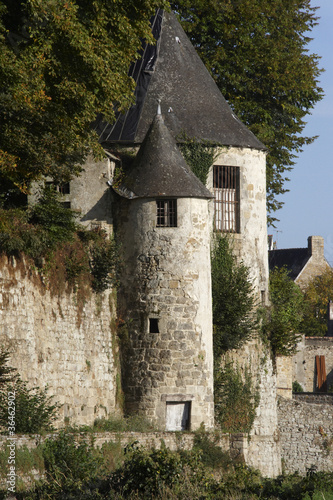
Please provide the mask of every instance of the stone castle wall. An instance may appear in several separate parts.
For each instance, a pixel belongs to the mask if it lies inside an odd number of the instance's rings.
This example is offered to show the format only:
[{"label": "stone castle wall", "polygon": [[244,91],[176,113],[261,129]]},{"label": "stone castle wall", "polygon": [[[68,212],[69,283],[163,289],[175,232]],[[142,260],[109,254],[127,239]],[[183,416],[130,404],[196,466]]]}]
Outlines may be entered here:
[{"label": "stone castle wall", "polygon": [[115,317],[112,293],[105,293],[98,297],[94,295],[86,300],[82,307],[77,304],[76,294],[64,294],[60,297],[51,295],[38,276],[28,270],[23,262],[14,260],[10,263],[4,255],[0,261],[0,343],[12,352],[9,364],[17,369],[22,379],[29,382],[29,386],[49,387],[48,395],[56,395],[55,400],[63,405],[59,413],[59,425],[63,424],[64,420],[81,425],[93,423],[94,419],[115,411],[117,407],[116,394],[117,369],[115,359],[116,348],[111,329],[111,324]]},{"label": "stone castle wall", "polygon": [[311,404],[297,400],[290,400],[280,398],[278,406],[279,428],[281,453],[286,473],[293,473],[297,471],[304,476],[309,468],[314,466],[317,471],[332,471],[333,467],[333,413],[331,404]]}]

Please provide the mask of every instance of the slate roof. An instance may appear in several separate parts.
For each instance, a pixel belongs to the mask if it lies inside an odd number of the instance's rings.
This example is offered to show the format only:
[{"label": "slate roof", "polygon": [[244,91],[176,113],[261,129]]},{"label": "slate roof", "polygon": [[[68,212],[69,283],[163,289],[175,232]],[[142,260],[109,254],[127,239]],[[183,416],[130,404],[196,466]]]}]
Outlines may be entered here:
[{"label": "slate roof", "polygon": [[269,269],[272,270],[276,267],[279,268],[286,266],[289,275],[291,279],[295,280],[307,263],[311,256],[311,253],[308,248],[291,248],[289,249],[278,249],[269,251]]},{"label": "slate roof", "polygon": [[165,124],[161,114],[157,114],[135,159],[127,171],[119,187],[115,188],[116,192],[122,196],[130,199],[135,198],[178,197],[212,198],[213,196],[210,192],[193,173],[187,165],[182,155],[179,150],[175,141]]},{"label": "slate roof", "polygon": [[141,144],[155,116],[157,101],[160,99],[166,125],[176,139],[185,133],[187,137],[210,141],[216,144],[263,149],[267,149],[247,128],[232,111],[173,13],[167,13],[159,9],[152,21],[152,30],[157,42],[155,47],[144,45],[142,58],[131,67],[130,73],[137,83],[135,92],[136,104],[124,115],[120,115],[114,125],[103,122],[102,116],[98,118],[94,126],[99,135],[101,143],[107,147],[107,143]]}]

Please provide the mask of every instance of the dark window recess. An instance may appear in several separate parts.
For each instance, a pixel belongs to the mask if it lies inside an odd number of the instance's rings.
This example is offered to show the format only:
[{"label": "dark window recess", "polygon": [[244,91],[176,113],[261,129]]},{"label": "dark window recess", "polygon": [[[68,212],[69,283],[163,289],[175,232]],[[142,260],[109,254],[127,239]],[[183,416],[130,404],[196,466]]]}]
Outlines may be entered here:
[{"label": "dark window recess", "polygon": [[64,208],[69,209],[71,208],[71,202],[61,202],[61,204]]},{"label": "dark window recess", "polygon": [[158,318],[149,318],[149,333],[159,333]]},{"label": "dark window recess", "polygon": [[237,233],[240,232],[239,199],[239,167],[214,165],[213,172],[213,184],[215,200],[214,221],[216,231]]},{"label": "dark window recess", "polygon": [[70,194],[70,184],[71,183],[67,182],[58,185],[58,189],[59,193],[63,194]]},{"label": "dark window recess", "polygon": [[170,200],[159,200],[156,202],[157,206],[157,227],[177,227],[177,199],[172,199]]},{"label": "dark window recess", "polygon": [[70,182],[63,183],[59,184],[54,181],[46,181],[45,184],[47,186],[51,187],[51,186],[58,192],[63,195],[68,194],[70,194]]}]

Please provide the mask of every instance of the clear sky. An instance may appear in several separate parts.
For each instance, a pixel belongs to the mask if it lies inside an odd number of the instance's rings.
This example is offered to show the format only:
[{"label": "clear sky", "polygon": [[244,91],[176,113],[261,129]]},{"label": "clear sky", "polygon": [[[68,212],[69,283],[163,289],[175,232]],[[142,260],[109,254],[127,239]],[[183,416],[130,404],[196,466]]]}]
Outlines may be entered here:
[{"label": "clear sky", "polygon": [[284,204],[283,208],[274,214],[281,221],[275,224],[277,228],[268,227],[268,234],[272,234],[278,249],[289,248],[306,247],[308,235],[319,235],[324,237],[326,258],[333,266],[333,0],[311,0],[311,5],[321,7],[316,11],[319,18],[319,23],[310,34],[313,40],[308,46],[311,53],[315,53],[321,56],[320,65],[326,71],[320,75],[320,85],[323,89],[325,96],[315,107],[311,114],[306,117],[307,124],[302,135],[312,136],[319,135],[315,142],[308,146],[304,146],[304,151],[299,156],[293,169],[289,174],[290,181],[285,185],[290,191],[279,198]]}]

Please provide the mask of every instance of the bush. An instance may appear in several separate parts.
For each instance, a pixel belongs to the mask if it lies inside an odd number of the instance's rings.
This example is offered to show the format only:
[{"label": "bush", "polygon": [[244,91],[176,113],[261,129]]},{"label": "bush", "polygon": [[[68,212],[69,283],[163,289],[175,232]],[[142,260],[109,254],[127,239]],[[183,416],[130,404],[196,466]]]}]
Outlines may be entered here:
[{"label": "bush", "polygon": [[207,489],[213,486],[213,480],[208,477],[207,473],[200,460],[200,455],[194,452],[190,453],[183,453],[173,452],[165,448],[158,450],[148,450],[138,447],[131,448],[122,466],[110,476],[110,484],[112,489],[116,492],[122,494],[124,498],[130,498],[133,493],[137,494],[139,498],[151,499],[158,497],[159,492],[166,487],[170,488],[175,493],[185,480],[192,485],[204,486]]},{"label": "bush", "polygon": [[[85,498],[90,499],[97,498],[101,498],[97,491],[97,487],[106,473],[104,462],[101,450],[94,447],[92,439],[89,443],[86,440],[86,436],[62,431],[58,436],[52,439],[47,439],[43,446],[43,453],[46,481],[42,482],[37,489],[38,493],[38,498],[52,498],[56,499],[69,498]],[[96,489],[96,495],[93,493]]]},{"label": "bush", "polygon": [[52,397],[47,394],[49,388],[41,389],[37,387],[30,389],[27,388],[27,383],[21,380],[20,376],[16,376],[14,380],[10,383],[5,384],[0,387],[0,426],[7,428],[8,424],[8,404],[9,406],[8,395],[9,391],[15,394],[15,433],[27,434],[38,433],[45,431],[53,430],[53,423],[56,418],[59,407],[58,403],[52,403]]},{"label": "bush", "polygon": [[296,381],[295,380],[292,384],[292,392],[299,393],[305,392],[303,390],[303,387]]}]

